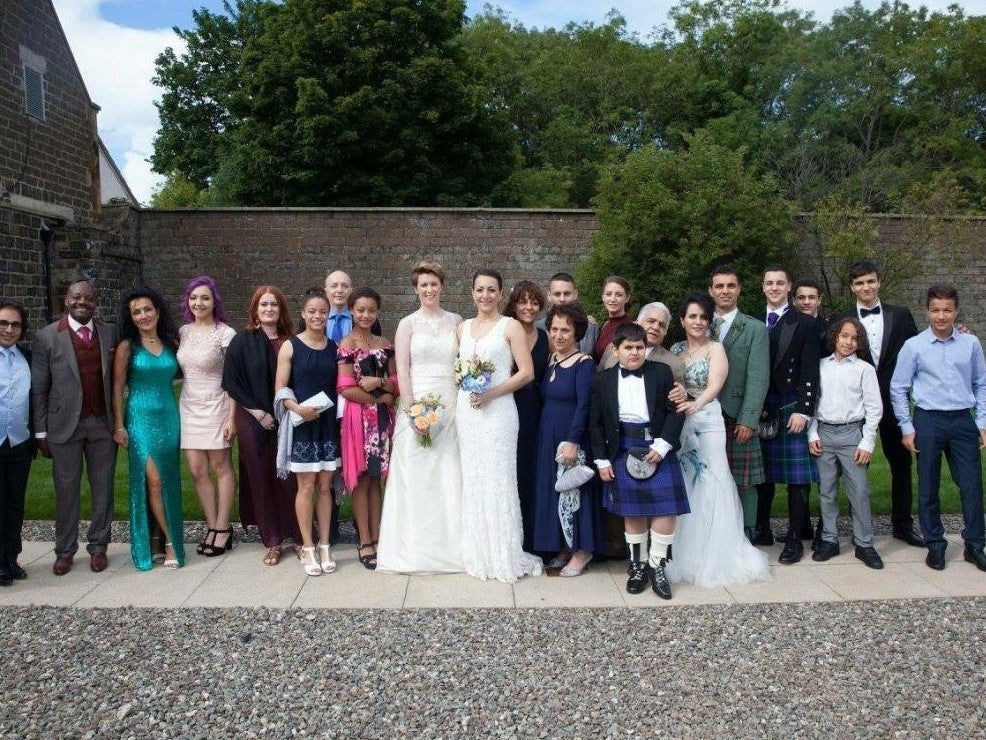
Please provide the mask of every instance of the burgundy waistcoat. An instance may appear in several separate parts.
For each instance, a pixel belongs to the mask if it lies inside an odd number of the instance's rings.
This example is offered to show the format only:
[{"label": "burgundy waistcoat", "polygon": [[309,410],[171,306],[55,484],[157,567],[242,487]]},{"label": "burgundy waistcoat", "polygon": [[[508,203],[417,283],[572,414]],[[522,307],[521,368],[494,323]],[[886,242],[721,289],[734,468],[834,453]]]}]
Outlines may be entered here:
[{"label": "burgundy waistcoat", "polygon": [[102,416],[106,414],[106,403],[102,375],[100,342],[97,333],[93,331],[92,337],[88,345],[79,337],[77,333],[69,329],[78,365],[83,394],[80,418],[83,419],[89,416]]}]

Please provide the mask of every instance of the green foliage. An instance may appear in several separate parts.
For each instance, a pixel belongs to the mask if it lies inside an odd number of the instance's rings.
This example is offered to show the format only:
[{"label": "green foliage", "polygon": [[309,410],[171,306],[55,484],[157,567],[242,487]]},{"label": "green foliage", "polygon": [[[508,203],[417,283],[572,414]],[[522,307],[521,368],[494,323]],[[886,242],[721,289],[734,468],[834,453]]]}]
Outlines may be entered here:
[{"label": "green foliage", "polygon": [[[688,138],[688,150],[672,152],[648,145],[604,173],[596,203],[600,227],[591,253],[577,270],[580,291],[590,308],[598,310],[599,287],[607,274],[619,273],[630,281],[637,305],[657,299],[674,306],[686,292],[708,284],[708,275],[713,266],[726,262],[733,264],[745,280],[758,279],[763,266],[784,257],[791,238],[790,227],[793,212],[791,206],[776,194],[776,186],[770,178],[758,175],[743,161],[743,151],[729,151],[712,141],[703,131]],[[761,303],[756,292],[748,291],[743,297],[752,305]]]},{"label": "green foliage", "polygon": [[150,203],[152,208],[165,209],[202,206],[210,205],[210,194],[208,189],[201,189],[194,183],[179,173],[171,173],[166,180],[152,195]]}]

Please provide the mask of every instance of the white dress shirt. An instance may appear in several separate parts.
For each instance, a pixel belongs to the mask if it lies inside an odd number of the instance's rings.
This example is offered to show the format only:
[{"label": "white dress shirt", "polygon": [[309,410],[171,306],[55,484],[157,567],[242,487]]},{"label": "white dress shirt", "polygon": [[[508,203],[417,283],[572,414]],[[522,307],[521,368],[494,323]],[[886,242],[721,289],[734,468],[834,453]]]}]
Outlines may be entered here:
[{"label": "white dress shirt", "polygon": [[720,319],[722,323],[719,328],[719,332],[718,336],[713,338],[721,342],[726,336],[732,324],[739,312],[739,308],[735,308],[728,313],[721,315],[717,313],[714,317]]},{"label": "white dress shirt", "polygon": [[881,309],[879,314],[871,314],[863,318],[859,312],[866,307],[859,304],[856,305],[857,316],[866,331],[874,367],[879,367],[879,362],[884,329],[883,313],[882,304],[878,301],[876,305]]},{"label": "white dress shirt", "polygon": [[[650,420],[649,410],[647,405],[645,385],[643,378],[632,375],[623,376],[621,371],[618,380],[618,397],[619,419],[621,423],[649,424]],[[651,441],[650,448],[658,453],[663,459],[672,450],[672,446],[660,437]],[[598,468],[611,467],[610,460],[599,459],[594,461]]]},{"label": "white dress shirt", "polygon": [[863,421],[862,439],[857,448],[871,453],[874,448],[878,427],[883,411],[879,386],[874,366],[862,361],[854,354],[839,361],[834,354],[820,360],[820,394],[815,416],[811,421],[808,432],[809,441],[819,440],[818,423],[841,424]]}]

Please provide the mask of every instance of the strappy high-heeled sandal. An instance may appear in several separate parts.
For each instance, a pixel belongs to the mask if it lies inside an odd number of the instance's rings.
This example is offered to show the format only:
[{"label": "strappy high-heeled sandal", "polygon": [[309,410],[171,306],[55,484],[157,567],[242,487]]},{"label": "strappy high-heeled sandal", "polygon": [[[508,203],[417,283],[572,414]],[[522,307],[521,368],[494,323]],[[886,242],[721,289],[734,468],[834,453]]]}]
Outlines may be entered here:
[{"label": "strappy high-heeled sandal", "polygon": [[[170,542],[165,542],[165,558],[163,564],[164,567],[170,569],[176,569],[180,567],[175,555],[173,544]],[[167,555],[170,549],[171,555],[170,559]]]},{"label": "strappy high-heeled sandal", "polygon": [[282,546],[276,545],[268,549],[263,559],[263,564],[270,566],[274,566],[278,564],[282,556],[283,552]]},{"label": "strappy high-heeled sandal", "polygon": [[207,529],[207,533],[196,549],[197,554],[202,555],[206,555],[214,549],[215,534],[219,532],[217,530],[211,528]]},{"label": "strappy high-heeled sandal", "polygon": [[315,547],[302,547],[302,556],[301,561],[304,572],[310,576],[320,576],[323,572],[322,568],[316,556]]},{"label": "strappy high-heeled sandal", "polygon": [[[233,530],[230,526],[229,528],[220,530],[210,530],[214,533],[211,544],[206,545],[203,554],[207,557],[216,557],[224,554],[232,549],[233,545]],[[222,545],[217,545],[216,542],[217,537],[223,534],[227,535],[227,541]]]},{"label": "strappy high-heeled sandal", "polygon": [[322,573],[331,573],[335,571],[337,566],[336,562],[332,556],[329,544],[319,544],[318,547],[320,567]]},{"label": "strappy high-heeled sandal", "polygon": [[[358,558],[361,564],[368,570],[375,570],[377,566],[377,556],[376,547],[378,543],[376,541],[358,545]],[[374,548],[374,552],[372,554],[364,555],[360,554],[361,550],[370,548]]]}]

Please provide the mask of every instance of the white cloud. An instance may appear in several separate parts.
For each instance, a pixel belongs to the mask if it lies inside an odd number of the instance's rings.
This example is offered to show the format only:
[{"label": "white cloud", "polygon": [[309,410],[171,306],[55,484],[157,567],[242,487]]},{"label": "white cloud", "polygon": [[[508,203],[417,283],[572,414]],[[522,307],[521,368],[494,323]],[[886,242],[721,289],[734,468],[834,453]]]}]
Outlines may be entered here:
[{"label": "white cloud", "polygon": [[168,46],[182,48],[182,42],[171,29],[141,30],[123,27],[105,20],[99,14],[100,0],[54,0],[55,7],[92,100],[101,108],[98,119],[100,133],[138,200],[147,202],[161,177],[151,171],[147,160],[153,151],[152,142],[159,124],[157,111],[152,102],[161,94],[151,81],[154,74],[154,59]]}]

